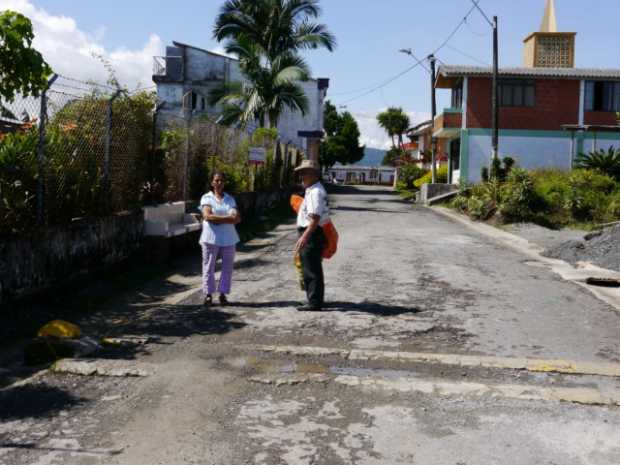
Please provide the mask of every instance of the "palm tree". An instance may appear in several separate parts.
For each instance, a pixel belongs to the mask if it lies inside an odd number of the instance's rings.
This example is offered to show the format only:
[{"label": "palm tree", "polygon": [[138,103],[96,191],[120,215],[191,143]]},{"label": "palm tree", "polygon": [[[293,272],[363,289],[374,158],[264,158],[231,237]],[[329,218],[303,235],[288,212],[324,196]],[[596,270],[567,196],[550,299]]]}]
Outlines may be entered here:
[{"label": "palm tree", "polygon": [[403,136],[409,127],[410,121],[408,117],[401,108],[390,107],[385,111],[377,115],[377,120],[379,124],[388,134],[392,139],[392,147],[396,148],[395,136],[398,136],[399,143],[398,147],[402,150],[403,146]]},{"label": "palm tree", "polygon": [[308,108],[308,101],[304,91],[298,82],[308,80],[309,68],[302,58],[292,53],[282,53],[271,62],[266,65],[261,64],[260,47],[245,37],[240,37],[238,41],[230,42],[226,48],[227,53],[234,53],[239,57],[241,71],[246,79],[244,83],[237,82],[227,83],[211,92],[209,99],[211,105],[222,105],[223,110],[221,121],[224,124],[238,123],[243,126],[257,119],[262,127],[266,126],[267,120],[271,128],[275,128],[283,110],[287,108],[294,109],[305,115]]},{"label": "palm tree", "polygon": [[337,41],[324,25],[310,21],[320,15],[319,0],[227,0],[220,10],[213,33],[218,41],[226,40],[225,51],[239,57],[241,70],[245,80],[245,84],[237,83],[227,84],[211,93],[210,101],[223,104],[222,121],[231,123],[236,121],[244,125],[257,118],[264,127],[268,118],[269,127],[275,127],[283,110],[288,108],[306,113],[308,106],[307,96],[298,82],[308,80],[310,73],[309,67],[298,54],[299,50],[324,47],[332,51]]},{"label": "palm tree", "polygon": [[312,18],[318,18],[321,13],[318,0],[227,0],[221,8],[213,30],[213,37],[220,42],[224,40],[237,41],[242,37],[247,38],[260,47],[268,60],[272,60],[278,57],[281,53],[296,52],[305,49],[315,49],[323,47],[332,52],[337,44],[334,36],[325,25],[312,22]]},{"label": "palm tree", "polygon": [[615,179],[620,182],[620,150],[616,150],[612,145],[607,151],[600,149],[597,151],[593,151],[587,154],[582,153],[577,156],[576,160],[576,167],[578,168],[598,170],[603,173]]}]

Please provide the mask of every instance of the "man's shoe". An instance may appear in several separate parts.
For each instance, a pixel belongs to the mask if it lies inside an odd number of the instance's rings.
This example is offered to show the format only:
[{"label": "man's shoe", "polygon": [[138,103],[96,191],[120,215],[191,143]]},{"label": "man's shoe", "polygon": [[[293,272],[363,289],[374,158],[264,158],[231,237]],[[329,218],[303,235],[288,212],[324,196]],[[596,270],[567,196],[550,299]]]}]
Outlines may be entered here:
[{"label": "man's shoe", "polygon": [[297,310],[301,312],[318,312],[322,311],[322,307],[306,304],[308,305],[302,305],[297,307]]},{"label": "man's shoe", "polygon": [[203,307],[207,308],[211,306],[212,304],[212,296],[211,294],[207,294],[204,299],[203,302]]}]

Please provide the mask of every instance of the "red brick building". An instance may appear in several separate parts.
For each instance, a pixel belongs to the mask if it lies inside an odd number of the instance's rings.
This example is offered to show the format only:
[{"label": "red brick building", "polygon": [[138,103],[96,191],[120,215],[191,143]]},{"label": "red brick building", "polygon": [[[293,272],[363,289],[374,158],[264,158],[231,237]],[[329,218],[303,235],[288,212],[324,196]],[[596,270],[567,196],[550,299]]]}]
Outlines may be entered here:
[{"label": "red brick building", "polygon": [[[545,167],[571,169],[575,157],[578,153],[615,146],[620,149],[620,132],[612,130],[617,125],[616,112],[620,112],[620,69],[574,69],[574,49],[575,33],[561,33],[553,30],[556,23],[551,0],[540,32],[532,34],[525,39],[525,67],[505,68],[499,70],[498,94],[499,102],[499,156],[510,156],[516,159],[519,166],[530,169]],[[491,152],[492,104],[492,68],[442,65],[437,72],[436,89],[450,89],[452,96],[452,105],[436,118],[433,127],[433,135],[446,142],[452,182],[474,182],[479,180],[481,167],[489,165]]]}]

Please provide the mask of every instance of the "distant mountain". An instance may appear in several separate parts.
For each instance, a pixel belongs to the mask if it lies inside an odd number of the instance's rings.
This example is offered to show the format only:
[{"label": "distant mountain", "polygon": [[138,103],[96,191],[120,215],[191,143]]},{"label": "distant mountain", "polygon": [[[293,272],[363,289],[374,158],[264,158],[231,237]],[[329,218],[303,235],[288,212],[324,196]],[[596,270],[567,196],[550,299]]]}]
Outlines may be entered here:
[{"label": "distant mountain", "polygon": [[384,156],[386,152],[385,150],[370,148],[367,147],[365,150],[365,154],[363,159],[359,162],[354,165],[360,166],[380,166]]}]

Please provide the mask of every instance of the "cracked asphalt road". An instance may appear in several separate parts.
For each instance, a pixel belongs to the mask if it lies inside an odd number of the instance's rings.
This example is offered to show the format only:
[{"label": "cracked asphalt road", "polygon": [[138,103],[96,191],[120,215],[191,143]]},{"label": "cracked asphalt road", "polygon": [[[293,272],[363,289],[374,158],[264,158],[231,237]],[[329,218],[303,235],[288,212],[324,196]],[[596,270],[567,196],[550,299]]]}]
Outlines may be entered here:
[{"label": "cracked asphalt road", "polygon": [[[405,204],[387,188],[341,188],[330,196],[333,217],[341,237],[339,254],[325,264],[328,307],[326,313],[297,313],[294,306],[302,299],[292,262],[293,232],[235,272],[232,306],[203,311],[199,292],[178,304],[130,304],[122,320],[100,330],[107,335],[139,335],[149,341],[135,350],[111,350],[99,356],[150,368],[145,378],[86,377],[45,373],[29,382],[0,390],[0,463],[9,465],[100,464],[194,464],[215,465],[270,464],[563,465],[617,465],[620,461],[619,377],[530,371],[405,360],[389,354],[430,353],[587,362],[591,364],[620,365],[620,314],[579,286],[562,280],[543,265],[426,209]],[[386,353],[378,359],[355,359],[342,355],[353,350]],[[297,346],[301,353],[260,349]]]}]

